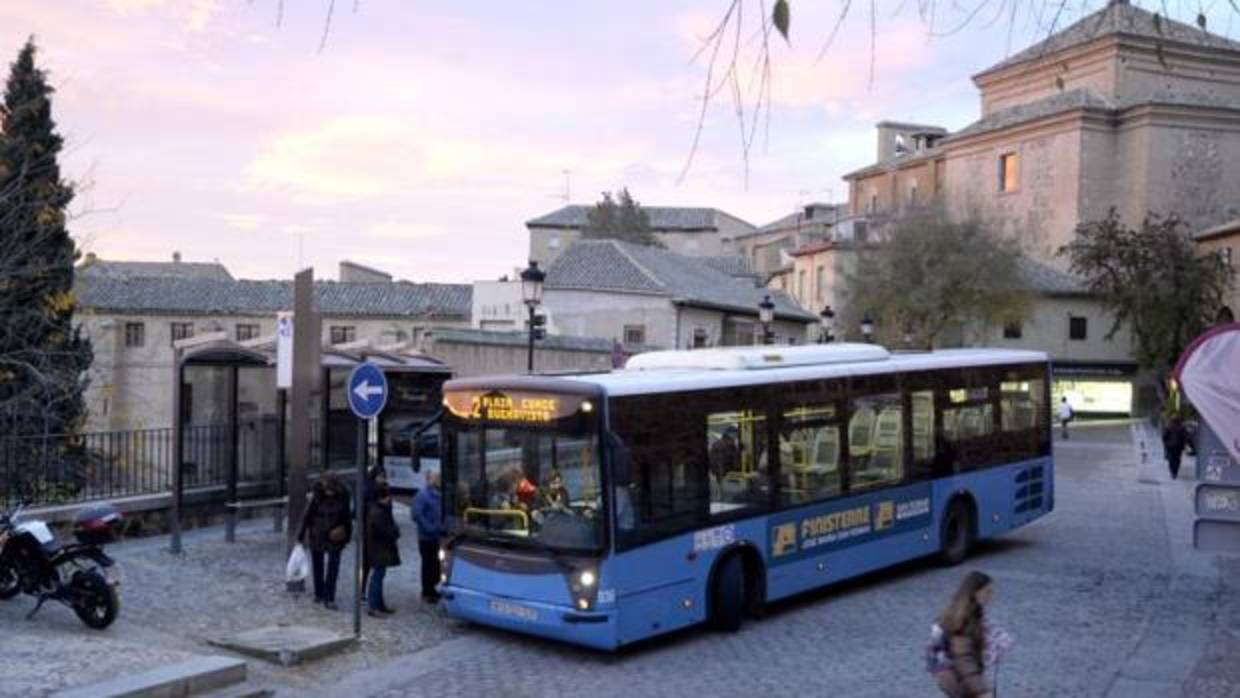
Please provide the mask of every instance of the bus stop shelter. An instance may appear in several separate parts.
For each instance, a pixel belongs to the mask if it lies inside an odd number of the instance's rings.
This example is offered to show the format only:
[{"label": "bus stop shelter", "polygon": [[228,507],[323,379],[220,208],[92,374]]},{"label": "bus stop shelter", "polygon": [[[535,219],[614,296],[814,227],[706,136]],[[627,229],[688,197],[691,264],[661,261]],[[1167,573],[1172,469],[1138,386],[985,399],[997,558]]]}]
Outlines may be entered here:
[{"label": "bus stop shelter", "polygon": [[[226,539],[232,542],[240,510],[277,506],[276,525],[278,531],[288,490],[286,447],[289,436],[287,392],[276,388],[276,349],[274,339],[237,343],[220,334],[178,345],[175,366],[174,434],[172,523],[173,551],[178,553],[186,490],[210,491],[222,488],[227,518]],[[377,443],[379,459],[398,439],[391,438],[427,419],[439,406],[439,386],[451,375],[449,367],[432,357],[399,348],[376,349],[360,345],[322,347],[320,381],[311,389],[311,456],[306,472],[355,468],[358,420],[349,409],[346,391],[349,375],[358,364],[366,360],[380,367],[392,388],[392,397],[378,422],[378,434],[371,434],[371,444]],[[368,461],[373,460],[375,448],[367,449]]]}]

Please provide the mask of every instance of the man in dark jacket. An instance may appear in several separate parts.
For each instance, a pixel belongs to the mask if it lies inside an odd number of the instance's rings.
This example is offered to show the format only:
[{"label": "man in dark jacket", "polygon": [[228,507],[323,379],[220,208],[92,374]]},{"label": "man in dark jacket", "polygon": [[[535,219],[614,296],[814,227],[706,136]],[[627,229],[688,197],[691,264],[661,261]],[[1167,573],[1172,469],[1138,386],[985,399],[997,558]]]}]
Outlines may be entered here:
[{"label": "man in dark jacket", "polygon": [[332,610],[336,609],[335,594],[342,551],[352,536],[351,496],[348,490],[332,472],[326,470],[313,486],[311,499],[305,511],[298,537],[309,549],[312,564],[315,601]]},{"label": "man in dark jacket", "polygon": [[1183,452],[1188,443],[1188,435],[1180,416],[1174,416],[1163,430],[1162,437],[1165,453],[1172,479],[1177,479]]},{"label": "man in dark jacket", "polygon": [[421,563],[421,583],[423,600],[429,603],[437,603],[439,596],[436,587],[440,580],[441,572],[439,556],[439,548],[442,531],[442,510],[439,473],[432,472],[427,474],[427,486],[418,492],[412,508],[412,517],[417,525]]},{"label": "man in dark jacket", "polygon": [[401,534],[392,514],[392,501],[387,484],[377,484],[374,489],[374,499],[368,510],[366,544],[369,555],[369,580],[367,594],[369,613],[372,617],[381,617],[395,612],[384,603],[383,586],[387,568],[401,565],[397,542]]}]

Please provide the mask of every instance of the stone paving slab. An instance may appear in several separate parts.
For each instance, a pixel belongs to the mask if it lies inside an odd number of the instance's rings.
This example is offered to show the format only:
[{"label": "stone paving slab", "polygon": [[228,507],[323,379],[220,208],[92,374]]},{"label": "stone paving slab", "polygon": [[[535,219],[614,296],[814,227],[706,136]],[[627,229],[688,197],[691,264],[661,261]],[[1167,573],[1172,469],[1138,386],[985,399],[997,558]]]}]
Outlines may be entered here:
[{"label": "stone paving slab", "polygon": [[232,658],[216,656],[202,656],[142,673],[122,676],[106,681],[72,689],[53,694],[53,698],[169,698],[195,695],[243,682],[247,677],[246,662]]},{"label": "stone paving slab", "polygon": [[276,625],[252,630],[209,641],[212,645],[276,663],[287,667],[328,656],[352,646],[356,643],[356,637],[343,635],[320,628],[294,625]]}]

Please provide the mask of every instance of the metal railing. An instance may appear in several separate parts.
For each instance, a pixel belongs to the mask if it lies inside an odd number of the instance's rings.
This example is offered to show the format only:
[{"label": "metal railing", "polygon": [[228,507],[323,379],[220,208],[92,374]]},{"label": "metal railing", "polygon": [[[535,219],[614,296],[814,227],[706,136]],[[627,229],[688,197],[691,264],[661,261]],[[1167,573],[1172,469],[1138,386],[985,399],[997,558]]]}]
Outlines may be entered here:
[{"label": "metal railing", "polygon": [[[0,506],[7,508],[24,501],[32,505],[64,504],[168,492],[173,483],[174,429],[164,428],[68,435],[29,436],[0,436]],[[238,483],[276,482],[280,474],[278,422],[272,417],[238,422],[235,443],[232,425],[197,425],[183,427],[182,457],[183,483],[187,489],[226,484],[233,457],[237,459]]]}]

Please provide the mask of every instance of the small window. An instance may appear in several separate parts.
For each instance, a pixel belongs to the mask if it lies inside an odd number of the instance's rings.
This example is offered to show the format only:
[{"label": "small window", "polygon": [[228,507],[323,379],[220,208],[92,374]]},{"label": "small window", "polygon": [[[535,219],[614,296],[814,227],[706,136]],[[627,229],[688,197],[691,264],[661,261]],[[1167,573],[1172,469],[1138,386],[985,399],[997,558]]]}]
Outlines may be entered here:
[{"label": "small window", "polygon": [[816,268],[816,285],[815,292],[816,300],[820,303],[825,302],[825,290],[826,284],[825,267],[821,265]]},{"label": "small window", "polygon": [[355,341],[356,337],[356,331],[354,326],[332,326],[330,329],[330,343],[334,345],[347,343]]},{"label": "small window", "polygon": [[876,213],[878,205],[878,197],[876,193],[871,193],[870,200],[868,206],[868,212],[872,213]]},{"label": "small window", "polygon": [[645,344],[646,338],[645,329],[645,325],[625,325],[623,330],[624,334],[624,342],[627,344]]},{"label": "small window", "polygon": [[1087,318],[1083,317],[1069,316],[1069,340],[1083,341],[1087,339]]},{"label": "small window", "polygon": [[908,204],[915,207],[918,203],[918,188],[915,182],[909,188]]},{"label": "small window", "polygon": [[194,336],[194,328],[193,323],[185,322],[174,322],[169,324],[172,343],[190,338]]},{"label": "small window", "polygon": [[236,337],[236,341],[240,342],[254,339],[259,336],[259,325],[250,323],[240,323],[235,326]]},{"label": "small window", "polygon": [[1012,192],[1016,190],[1018,185],[1018,176],[1019,158],[1017,153],[1007,153],[1000,156],[999,163],[999,192]]},{"label": "small window", "polygon": [[560,240],[558,236],[551,236],[548,241],[548,247],[551,249],[558,249],[560,246]]},{"label": "small window", "polygon": [[704,328],[695,328],[693,332],[693,337],[692,344],[693,348],[703,348],[708,346],[708,339],[709,335],[707,330]]},{"label": "small window", "polygon": [[138,322],[125,323],[124,330],[124,341],[126,347],[140,347],[144,346],[145,338],[144,323]]},{"label": "small window", "polygon": [[1018,320],[1010,320],[1005,323],[1003,329],[1003,337],[1006,339],[1022,339],[1022,323]]},{"label": "small window", "polygon": [[1224,247],[1220,250],[1221,258],[1229,270],[1232,266],[1232,248],[1228,246]]}]

